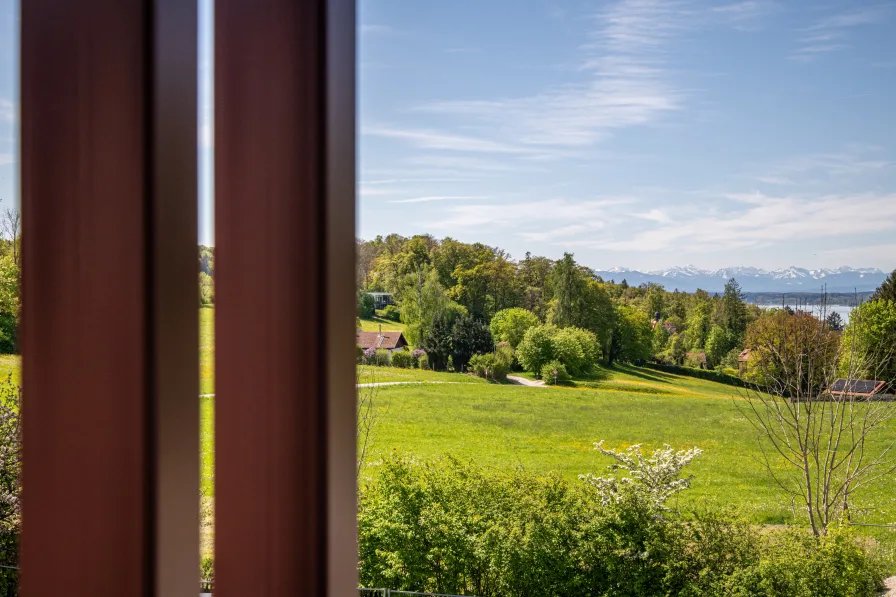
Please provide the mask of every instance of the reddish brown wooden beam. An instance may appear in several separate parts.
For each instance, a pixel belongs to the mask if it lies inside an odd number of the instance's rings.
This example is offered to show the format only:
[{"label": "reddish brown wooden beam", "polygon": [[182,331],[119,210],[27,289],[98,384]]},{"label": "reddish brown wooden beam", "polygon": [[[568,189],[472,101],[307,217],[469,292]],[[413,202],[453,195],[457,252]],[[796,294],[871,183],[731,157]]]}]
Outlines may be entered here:
[{"label": "reddish brown wooden beam", "polygon": [[215,5],[216,231],[216,594],[223,597],[253,594],[276,597],[300,594],[349,595],[356,589],[354,449],[355,435],[353,331],[354,211],[354,4],[345,0],[218,0]]},{"label": "reddish brown wooden beam", "polygon": [[23,299],[24,473],[21,595],[36,597],[64,593],[77,596],[195,594],[198,578],[198,407],[195,158],[195,16],[173,1],[34,0],[22,4],[22,121]]}]

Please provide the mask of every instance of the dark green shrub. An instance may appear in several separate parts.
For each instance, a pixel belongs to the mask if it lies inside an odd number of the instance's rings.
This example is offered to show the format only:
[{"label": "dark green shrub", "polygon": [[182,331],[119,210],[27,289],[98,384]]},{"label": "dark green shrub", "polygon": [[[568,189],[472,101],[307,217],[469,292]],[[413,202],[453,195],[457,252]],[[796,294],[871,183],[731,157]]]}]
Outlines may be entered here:
[{"label": "dark green shrub", "polygon": [[401,320],[401,314],[400,310],[397,306],[393,305],[387,305],[382,311],[382,317],[391,321],[400,322]]},{"label": "dark green shrub", "polygon": [[545,364],[540,371],[540,378],[548,385],[553,385],[558,383],[562,383],[569,380],[570,378],[565,366],[560,362],[555,360]]},{"label": "dark green shrub", "polygon": [[873,551],[844,529],[833,529],[827,537],[815,538],[804,529],[758,531],[728,510],[708,508],[681,514],[663,510],[641,493],[623,491],[617,499],[603,503],[593,486],[569,483],[557,476],[538,476],[520,469],[507,471],[479,467],[448,458],[428,462],[392,457],[384,460],[373,480],[361,487],[359,498],[359,572],[362,586],[488,597],[759,597],[873,597],[886,571]]},{"label": "dark green shrub", "polygon": [[498,352],[492,353],[474,355],[470,360],[468,366],[468,370],[480,377],[496,381],[505,381],[512,362],[512,352],[509,360],[507,354]]},{"label": "dark green shrub", "polygon": [[408,351],[405,350],[392,353],[391,358],[391,364],[393,367],[404,368],[411,368],[413,364],[413,359],[411,353]]},{"label": "dark green shrub", "polygon": [[469,360],[473,355],[488,353],[494,351],[494,344],[489,328],[484,323],[474,320],[468,316],[462,316],[457,319],[453,326],[451,338],[452,351],[451,353],[453,365],[456,371],[462,372],[466,370]]},{"label": "dark green shrub", "polygon": [[362,363],[364,358],[364,350],[360,345],[356,345],[356,358],[358,363]]},{"label": "dark green shrub", "polygon": [[429,364],[429,360],[427,354],[423,353],[418,359],[418,368],[422,370],[427,370],[430,368]]},{"label": "dark green shrub", "polygon": [[517,348],[517,358],[521,366],[526,370],[538,374],[545,364],[555,359],[553,337],[558,331],[554,325],[542,325],[529,328],[524,335],[523,339]]},{"label": "dark green shrub", "polygon": [[377,349],[374,356],[373,364],[377,366],[381,366],[385,367],[390,366],[391,360],[391,354],[389,350],[383,349]]},{"label": "dark green shrub", "polygon": [[[21,432],[20,425],[21,389],[8,377],[0,382],[0,565],[14,567],[18,564],[18,543],[20,528],[20,503],[19,499],[21,464]],[[14,570],[0,568],[0,595],[15,595],[18,582],[18,573]]]},{"label": "dark green shrub", "polygon": [[365,319],[372,319],[375,315],[375,301],[372,295],[363,292],[359,292],[357,298],[357,311],[358,317]]},{"label": "dark green shrub", "polygon": [[449,316],[444,314],[435,320],[431,328],[423,339],[422,346],[426,353],[428,366],[434,370],[439,371],[447,370],[450,357],[451,359],[453,319]]}]

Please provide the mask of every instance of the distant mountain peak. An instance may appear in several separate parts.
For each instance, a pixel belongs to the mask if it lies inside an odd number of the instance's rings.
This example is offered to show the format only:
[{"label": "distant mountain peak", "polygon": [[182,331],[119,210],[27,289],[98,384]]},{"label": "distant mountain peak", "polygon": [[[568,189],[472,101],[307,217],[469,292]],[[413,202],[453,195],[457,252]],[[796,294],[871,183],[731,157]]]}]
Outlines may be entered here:
[{"label": "distant mountain peak", "polygon": [[668,288],[692,292],[698,288],[712,292],[720,291],[729,278],[736,278],[744,291],[751,292],[818,292],[824,284],[830,292],[867,291],[876,289],[887,275],[877,268],[855,268],[848,266],[812,269],[795,266],[770,270],[743,265],[712,270],[701,269],[691,264],[683,266],[676,266],[660,270],[642,271],[621,267],[594,272],[606,279],[613,279],[624,273],[629,284],[655,283],[662,284]]}]

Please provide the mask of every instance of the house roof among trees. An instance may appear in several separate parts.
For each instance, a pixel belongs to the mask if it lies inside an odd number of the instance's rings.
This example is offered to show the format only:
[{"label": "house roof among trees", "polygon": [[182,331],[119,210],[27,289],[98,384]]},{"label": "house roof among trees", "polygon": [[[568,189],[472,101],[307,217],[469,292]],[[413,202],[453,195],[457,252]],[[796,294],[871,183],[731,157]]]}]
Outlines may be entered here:
[{"label": "house roof among trees", "polygon": [[745,349],[739,354],[738,359],[739,362],[746,362],[749,358],[751,353],[751,349],[747,348],[748,349]]},{"label": "house roof among trees", "polygon": [[846,394],[860,396],[872,396],[883,391],[886,385],[886,382],[875,380],[856,380],[838,379],[830,386],[830,392],[836,394]]},{"label": "house roof among trees", "polygon": [[379,349],[395,349],[408,345],[401,331],[381,332],[368,332],[358,331],[356,335],[356,342],[361,348],[366,349],[373,347]]}]

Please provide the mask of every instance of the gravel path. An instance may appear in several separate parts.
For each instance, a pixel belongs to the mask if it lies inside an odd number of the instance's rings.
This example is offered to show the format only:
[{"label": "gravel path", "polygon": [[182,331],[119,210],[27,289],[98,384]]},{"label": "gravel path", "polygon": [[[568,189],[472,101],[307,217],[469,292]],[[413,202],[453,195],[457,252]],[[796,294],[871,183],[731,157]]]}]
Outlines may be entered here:
[{"label": "gravel path", "polygon": [[512,384],[519,385],[534,387],[545,387],[545,384],[543,380],[531,380],[523,377],[508,375],[507,378]]}]

